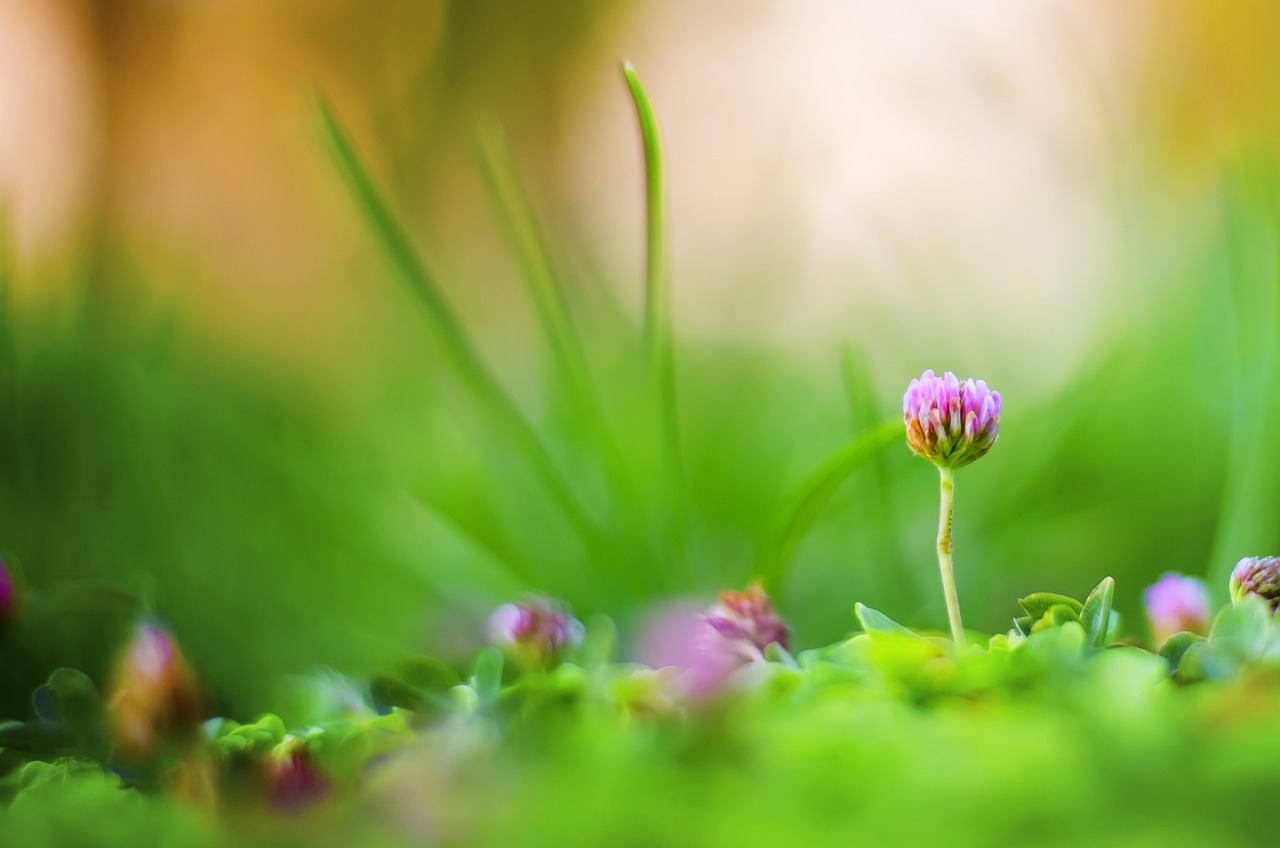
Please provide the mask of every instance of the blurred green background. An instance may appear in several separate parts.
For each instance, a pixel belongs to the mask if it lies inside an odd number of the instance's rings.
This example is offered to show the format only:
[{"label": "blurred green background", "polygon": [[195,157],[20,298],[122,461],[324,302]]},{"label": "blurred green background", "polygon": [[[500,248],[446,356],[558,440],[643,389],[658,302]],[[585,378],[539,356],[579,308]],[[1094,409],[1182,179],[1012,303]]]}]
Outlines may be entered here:
[{"label": "blurred green background", "polygon": [[[843,480],[795,547],[779,546],[777,531],[806,480],[853,440],[899,415],[902,390],[927,367],[985,379],[1006,399],[1000,446],[957,479],[956,570],[968,626],[1007,630],[1019,595],[1042,589],[1080,596],[1109,573],[1132,635],[1144,637],[1139,591],[1168,569],[1207,576],[1219,596],[1236,559],[1280,550],[1280,448],[1269,427],[1280,410],[1277,193],[1277,13],[1263,2],[965,4],[839,4],[431,3],[92,2],[5,0],[0,14],[0,186],[7,215],[0,373],[0,550],[37,600],[31,649],[45,661],[100,670],[124,623],[144,609],[167,619],[228,711],[267,709],[288,675],[327,665],[359,674],[413,650],[451,656],[475,647],[491,605],[533,588],[618,619],[627,635],[655,604],[743,585],[775,554],[782,578],[772,585],[803,649],[847,633],[857,599],[917,627],[945,624],[935,565],[936,473],[895,441]],[[656,108],[667,155],[679,461],[668,456],[642,363],[643,177],[639,137],[617,66],[633,60]],[[349,193],[316,113],[321,91],[496,382],[483,388],[456,367],[456,348],[397,275]],[[525,188],[574,328],[548,337],[503,221],[519,202]],[[488,188],[477,142],[500,129],[517,175]]]}]

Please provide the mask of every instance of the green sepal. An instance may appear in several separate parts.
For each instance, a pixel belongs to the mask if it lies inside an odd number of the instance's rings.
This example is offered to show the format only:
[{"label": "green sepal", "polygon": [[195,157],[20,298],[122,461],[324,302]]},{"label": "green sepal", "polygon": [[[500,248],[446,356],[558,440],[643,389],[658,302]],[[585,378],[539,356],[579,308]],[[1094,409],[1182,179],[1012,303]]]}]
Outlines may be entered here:
[{"label": "green sepal", "polygon": [[1034,593],[1017,601],[1026,614],[1034,619],[1040,619],[1054,606],[1065,606],[1078,615],[1083,610],[1083,605],[1078,601],[1069,597],[1053,593],[1044,592],[1040,593]]}]

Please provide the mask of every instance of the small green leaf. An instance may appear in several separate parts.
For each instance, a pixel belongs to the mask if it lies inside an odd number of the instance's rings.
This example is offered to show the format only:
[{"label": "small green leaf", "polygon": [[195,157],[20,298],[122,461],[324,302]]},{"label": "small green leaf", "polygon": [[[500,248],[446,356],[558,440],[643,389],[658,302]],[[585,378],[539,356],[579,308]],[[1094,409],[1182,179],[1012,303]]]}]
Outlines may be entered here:
[{"label": "small green leaf", "polygon": [[408,685],[420,691],[441,693],[446,692],[462,681],[455,670],[440,660],[425,656],[417,656],[405,661],[400,668],[400,678]]},{"label": "small green leaf", "polygon": [[1060,605],[1067,607],[1077,614],[1081,612],[1083,605],[1074,599],[1058,594],[1045,592],[1032,594],[1018,601],[1028,616],[1038,619],[1044,616],[1053,606]]},{"label": "small green leaf", "polygon": [[1028,636],[1031,634],[1033,627],[1037,620],[1030,615],[1014,618],[1014,624],[1018,631],[1024,636]]},{"label": "small green leaf", "polygon": [[473,679],[473,686],[476,692],[479,704],[482,708],[490,706],[496,702],[501,689],[503,667],[504,663],[502,654],[496,648],[486,647],[480,651],[476,658]]},{"label": "small green leaf", "polygon": [[1049,608],[1043,619],[1049,621],[1055,626],[1059,626],[1070,621],[1080,621],[1077,611],[1066,605],[1061,604],[1057,604]]},{"label": "small green leaf", "polygon": [[855,603],[855,613],[864,631],[869,634],[876,635],[889,635],[912,638],[927,641],[923,637],[906,627],[897,623],[882,613],[859,603]]},{"label": "small green leaf", "polygon": [[1113,578],[1108,576],[1099,583],[1087,598],[1079,619],[1085,626],[1089,644],[1095,647],[1102,647],[1106,642],[1110,630],[1112,602],[1115,584]]},{"label": "small green leaf", "polygon": [[1215,651],[1228,651],[1241,661],[1256,659],[1264,651],[1268,637],[1271,615],[1266,603],[1254,595],[1247,595],[1236,604],[1228,606],[1219,613],[1212,626],[1208,641]]},{"label": "small green leaf", "polygon": [[1191,632],[1181,631],[1169,637],[1159,648],[1158,655],[1169,664],[1171,674],[1176,673],[1184,656],[1193,645],[1205,642],[1204,638]]}]

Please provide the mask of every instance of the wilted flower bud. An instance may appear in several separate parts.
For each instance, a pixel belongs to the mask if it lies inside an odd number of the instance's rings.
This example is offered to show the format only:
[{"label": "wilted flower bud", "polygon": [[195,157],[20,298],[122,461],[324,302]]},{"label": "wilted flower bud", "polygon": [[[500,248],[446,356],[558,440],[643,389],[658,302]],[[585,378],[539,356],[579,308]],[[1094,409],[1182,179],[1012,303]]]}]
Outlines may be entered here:
[{"label": "wilted flower bud", "polygon": [[997,440],[1001,402],[1000,393],[990,391],[984,381],[965,380],[962,384],[951,371],[938,378],[932,370],[926,370],[918,381],[913,379],[903,399],[903,412],[908,444],[914,453],[944,468],[959,468],[978,459],[988,452]]},{"label": "wilted flower bud", "polygon": [[17,590],[13,580],[3,561],[0,559],[0,622],[10,617],[16,612],[17,602]]},{"label": "wilted flower bud", "polygon": [[580,644],[584,635],[584,628],[581,622],[572,616],[562,604],[549,598],[532,595],[518,603],[501,605],[491,616],[489,624],[491,637],[494,642],[513,651],[532,666],[547,666],[553,664],[565,648]]},{"label": "wilted flower bud", "polygon": [[702,617],[708,628],[704,631],[704,643],[710,647],[721,646],[737,653],[747,661],[763,660],[763,651],[769,644],[776,643],[785,649],[788,642],[789,630],[785,622],[775,611],[771,600],[758,583],[743,592],[723,591],[718,602]]},{"label": "wilted flower bud", "polygon": [[1146,610],[1151,623],[1156,645],[1160,645],[1175,633],[1185,631],[1201,635],[1208,633],[1210,615],[1207,593],[1203,581],[1169,572],[1144,592]]},{"label": "wilted flower bud", "polygon": [[1257,595],[1267,602],[1273,613],[1280,607],[1280,557],[1247,557],[1240,560],[1235,567],[1231,576],[1230,589],[1233,600],[1237,602],[1249,594]]},{"label": "wilted flower bud", "polygon": [[272,751],[268,762],[269,800],[271,807],[284,812],[293,812],[328,795],[330,785],[316,764],[303,739],[289,733]]},{"label": "wilted flower bud", "polygon": [[159,755],[181,750],[195,737],[200,719],[200,698],[194,677],[171,635],[154,624],[145,623],[138,626],[132,640],[117,660],[112,681],[112,694],[108,708],[108,725],[119,752],[130,762],[141,763]]}]

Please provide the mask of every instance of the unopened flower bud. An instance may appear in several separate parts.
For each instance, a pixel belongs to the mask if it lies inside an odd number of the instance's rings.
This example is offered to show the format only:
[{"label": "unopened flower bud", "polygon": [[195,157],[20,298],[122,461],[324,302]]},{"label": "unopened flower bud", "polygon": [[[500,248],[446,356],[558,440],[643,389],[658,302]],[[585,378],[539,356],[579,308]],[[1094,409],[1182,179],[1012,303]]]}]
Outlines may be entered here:
[{"label": "unopened flower bud", "polygon": [[268,762],[269,802],[274,809],[284,812],[294,812],[310,803],[324,798],[329,792],[330,784],[319,769],[313,757],[306,747],[303,739],[291,734],[286,736],[272,751]]},{"label": "unopened flower bud", "polygon": [[951,371],[938,378],[932,370],[926,370],[920,378],[912,381],[904,397],[903,411],[908,444],[914,453],[944,468],[958,468],[977,460],[988,452],[997,440],[1001,405],[1000,393],[990,391],[984,381],[965,380],[962,384]]},{"label": "unopened flower bud", "polygon": [[747,661],[762,660],[764,651],[769,644],[776,643],[785,649],[788,645],[789,628],[775,610],[771,600],[758,582],[744,592],[725,591],[721,593],[719,601],[702,616],[706,626],[703,637],[706,647],[721,647],[736,653]]},{"label": "unopened flower bud", "polygon": [[1240,560],[1234,568],[1230,581],[1230,590],[1233,601],[1238,602],[1249,594],[1256,595],[1266,601],[1273,613],[1280,607],[1280,557],[1247,557]]},{"label": "unopened flower bud", "polygon": [[533,666],[544,667],[555,663],[564,649],[579,644],[584,636],[584,626],[559,602],[540,596],[529,596],[520,602],[501,606],[491,616],[489,624],[491,638],[495,643],[508,649]]},{"label": "unopened flower bud", "polygon": [[17,589],[13,579],[3,561],[0,559],[0,622],[16,614],[17,602]]},{"label": "unopened flower bud", "polygon": [[131,641],[117,660],[112,680],[112,694],[108,708],[108,725],[120,754],[131,762],[140,763],[164,754],[180,751],[195,738],[201,716],[200,697],[194,677],[171,635],[154,624],[145,623],[138,626]]},{"label": "unopened flower bud", "polygon": [[1157,646],[1163,644],[1171,635],[1185,631],[1201,635],[1208,633],[1210,620],[1208,599],[1206,589],[1202,581],[1170,572],[1163,575],[1160,580],[1148,588],[1144,594],[1145,605]]}]

